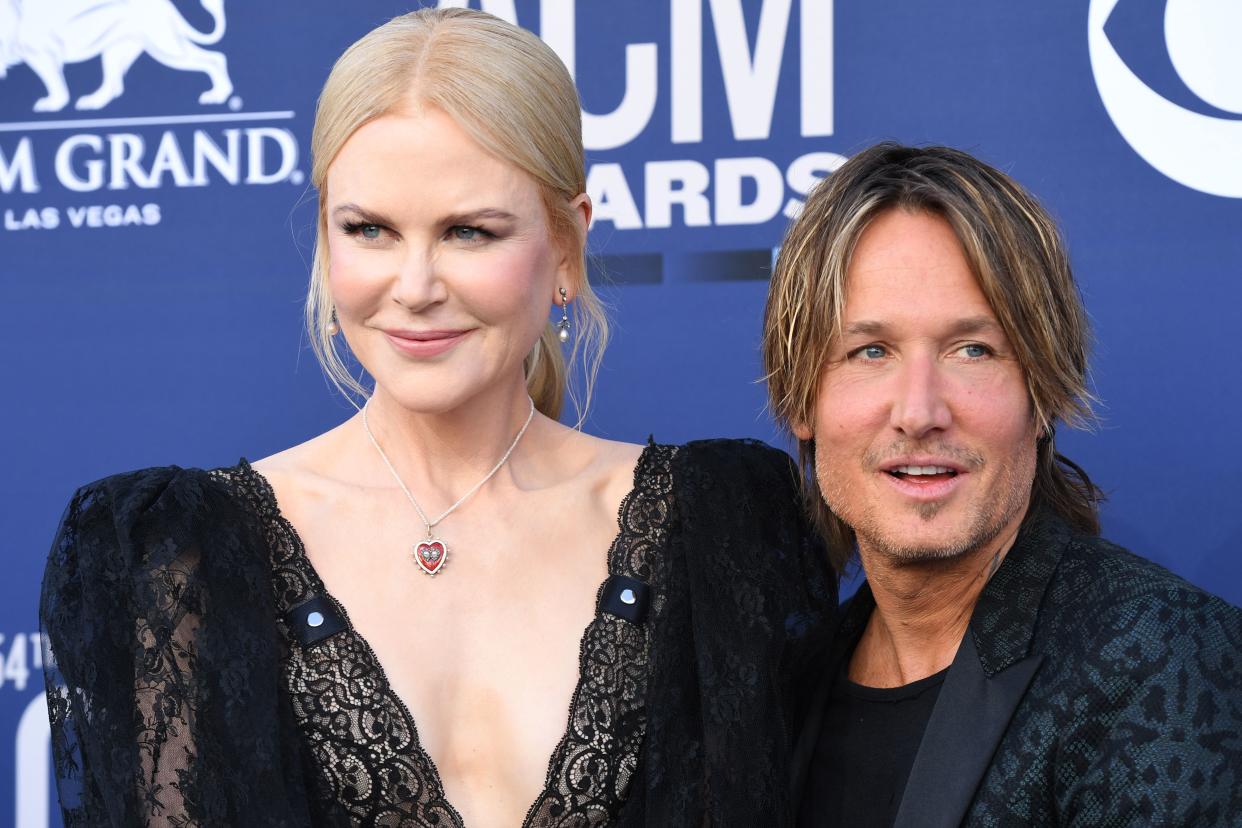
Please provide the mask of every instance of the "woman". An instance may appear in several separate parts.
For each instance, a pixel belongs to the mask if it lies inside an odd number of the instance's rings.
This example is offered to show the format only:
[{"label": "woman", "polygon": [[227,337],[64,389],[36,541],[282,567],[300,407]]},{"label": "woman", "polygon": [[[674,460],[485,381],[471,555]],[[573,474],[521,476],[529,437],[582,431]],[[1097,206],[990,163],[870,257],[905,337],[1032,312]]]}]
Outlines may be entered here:
[{"label": "woman", "polygon": [[[646,448],[593,438],[557,422],[566,375],[561,340],[588,351],[604,339],[604,318],[585,278],[583,252],[589,217],[577,95],[565,68],[537,37],[479,12],[422,10],[396,19],[359,40],[336,64],[321,97],[313,135],[313,179],[319,193],[319,236],[307,307],[308,331],[326,370],[342,390],[367,399],[359,414],[329,432],[270,458],[217,470],[152,469],[106,479],[77,492],[48,563],[43,605],[47,637],[60,665],[48,678],[61,801],[69,820],[112,825],[769,825],[787,819],[785,751],[808,669],[823,649],[836,586],[798,511],[795,470],[786,456],[760,445],[727,441]],[[351,378],[339,339],[375,382],[371,392]]]}]

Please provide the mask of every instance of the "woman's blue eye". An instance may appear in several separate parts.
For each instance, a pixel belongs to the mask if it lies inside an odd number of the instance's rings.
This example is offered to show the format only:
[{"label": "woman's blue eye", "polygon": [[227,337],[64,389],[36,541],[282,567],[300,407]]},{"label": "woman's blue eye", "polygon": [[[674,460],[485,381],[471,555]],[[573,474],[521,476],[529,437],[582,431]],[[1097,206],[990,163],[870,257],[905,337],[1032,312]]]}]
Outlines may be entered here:
[{"label": "woman's blue eye", "polygon": [[381,229],[378,225],[372,224],[365,224],[360,227],[360,232],[363,237],[369,239],[377,239],[380,235]]},{"label": "woman's blue eye", "polygon": [[478,239],[481,234],[478,228],[466,226],[457,226],[452,229],[453,236],[459,240],[468,241],[473,241]]}]

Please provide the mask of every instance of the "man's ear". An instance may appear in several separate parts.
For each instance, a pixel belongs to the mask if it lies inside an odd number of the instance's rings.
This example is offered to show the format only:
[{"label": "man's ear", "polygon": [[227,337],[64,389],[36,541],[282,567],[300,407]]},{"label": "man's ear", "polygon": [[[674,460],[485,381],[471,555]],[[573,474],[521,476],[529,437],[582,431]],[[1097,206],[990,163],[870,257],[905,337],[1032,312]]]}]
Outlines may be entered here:
[{"label": "man's ear", "polygon": [[814,439],[814,432],[808,425],[800,421],[791,423],[791,431],[798,440],[803,441],[808,441]]}]

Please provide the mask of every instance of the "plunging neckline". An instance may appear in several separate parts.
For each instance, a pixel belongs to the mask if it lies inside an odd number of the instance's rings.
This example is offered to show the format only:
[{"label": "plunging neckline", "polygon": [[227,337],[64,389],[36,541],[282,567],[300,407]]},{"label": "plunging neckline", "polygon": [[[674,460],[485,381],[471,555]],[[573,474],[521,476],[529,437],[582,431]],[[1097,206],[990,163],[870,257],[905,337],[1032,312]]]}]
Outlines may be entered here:
[{"label": "plunging neckline", "polygon": [[[344,604],[329,592],[306,552],[300,533],[284,515],[274,489],[265,476],[243,459],[240,466],[253,482],[270,509],[270,516],[285,534],[290,543],[292,554],[290,561],[309,585],[311,592],[327,599],[339,613],[345,626],[342,632],[354,638],[374,664],[380,685],[379,693],[396,707],[410,733],[410,752],[428,768],[438,799],[461,827],[466,825],[461,813],[447,798],[437,764],[420,739],[417,723],[404,698],[393,688],[383,663],[369,642],[355,627]],[[617,530],[607,548],[605,577],[596,590],[595,609],[579,640],[578,674],[569,700],[567,723],[547,761],[543,786],[538,790],[521,823],[522,828],[529,826],[536,810],[550,793],[557,775],[558,761],[573,734],[574,711],[590,677],[588,669],[588,639],[605,614],[602,600],[607,582],[612,575],[623,574],[618,554],[627,534],[625,515],[638,493],[657,444],[649,440],[640,453],[633,470],[631,487],[621,500],[617,510]]]}]

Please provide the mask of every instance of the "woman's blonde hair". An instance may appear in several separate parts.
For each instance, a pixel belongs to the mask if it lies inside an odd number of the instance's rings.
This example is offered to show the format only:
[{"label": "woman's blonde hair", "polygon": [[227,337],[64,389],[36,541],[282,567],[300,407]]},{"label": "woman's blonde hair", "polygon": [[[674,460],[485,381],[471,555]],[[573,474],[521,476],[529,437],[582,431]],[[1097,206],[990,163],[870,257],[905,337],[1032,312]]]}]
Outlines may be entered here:
[{"label": "woman's blonde hair", "polygon": [[[604,309],[588,283],[584,253],[586,239],[571,202],[585,190],[585,158],[582,144],[580,103],[572,78],[555,53],[533,34],[484,12],[450,9],[423,9],[394,18],[354,43],[336,62],[320,95],[312,137],[312,183],[318,191],[318,229],[304,317],[313,350],[329,380],[349,398],[370,393],[351,372],[328,329],[334,310],[328,286],[326,172],[343,146],[359,127],[412,100],[441,109],[490,153],[528,174],[538,184],[553,242],[574,252],[572,325],[573,345],[568,368],[554,326],[549,322],[525,362],[528,391],[540,412],[555,419],[560,415],[567,386],[582,424],[609,332]],[[584,393],[576,394],[569,376],[579,357],[585,358]]]},{"label": "woman's blonde hair", "polygon": [[[773,414],[785,427],[814,424],[821,377],[834,341],[840,335],[846,300],[848,270],[859,239],[877,217],[892,208],[939,215],[953,228],[980,286],[1016,354],[1023,371],[1040,434],[1031,504],[1052,510],[1080,531],[1097,534],[1100,493],[1081,468],[1056,452],[1053,437],[1057,421],[1080,427],[1092,421],[1091,395],[1087,386],[1089,327],[1063,241],[1054,221],[1035,199],[1007,175],[961,151],[946,147],[916,148],[884,142],[859,153],[816,187],[783,241],[770,288],[763,329],[763,358]],[[814,476],[814,439],[800,441],[799,454],[807,477],[807,504],[826,538],[834,565],[843,569],[856,543],[853,531],[825,505]]]}]

